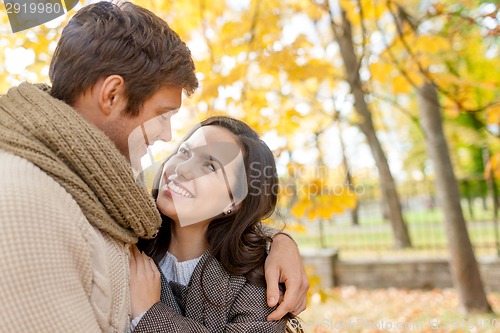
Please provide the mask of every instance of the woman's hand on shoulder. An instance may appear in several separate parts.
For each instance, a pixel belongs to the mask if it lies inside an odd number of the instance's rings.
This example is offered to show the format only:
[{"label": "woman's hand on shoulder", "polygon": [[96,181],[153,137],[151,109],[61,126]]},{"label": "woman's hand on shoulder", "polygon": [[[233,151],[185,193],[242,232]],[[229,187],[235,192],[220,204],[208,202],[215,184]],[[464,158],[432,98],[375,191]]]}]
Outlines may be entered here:
[{"label": "woman's hand on shoulder", "polygon": [[129,281],[132,314],[132,318],[134,318],[146,311],[152,306],[160,300],[161,282],[160,273],[153,259],[142,253],[138,249],[134,244],[130,251],[130,283]]}]

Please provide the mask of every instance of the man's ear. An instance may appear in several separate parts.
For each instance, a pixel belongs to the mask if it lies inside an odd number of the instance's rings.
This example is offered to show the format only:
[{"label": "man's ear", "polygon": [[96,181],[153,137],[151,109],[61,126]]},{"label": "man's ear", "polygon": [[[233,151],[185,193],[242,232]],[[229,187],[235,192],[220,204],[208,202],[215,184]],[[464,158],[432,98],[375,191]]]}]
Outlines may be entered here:
[{"label": "man's ear", "polygon": [[98,94],[98,102],[101,109],[106,116],[109,116],[115,113],[120,113],[125,108],[127,104],[127,100],[125,94],[125,82],[122,76],[118,75],[111,75],[106,77],[100,87]]}]

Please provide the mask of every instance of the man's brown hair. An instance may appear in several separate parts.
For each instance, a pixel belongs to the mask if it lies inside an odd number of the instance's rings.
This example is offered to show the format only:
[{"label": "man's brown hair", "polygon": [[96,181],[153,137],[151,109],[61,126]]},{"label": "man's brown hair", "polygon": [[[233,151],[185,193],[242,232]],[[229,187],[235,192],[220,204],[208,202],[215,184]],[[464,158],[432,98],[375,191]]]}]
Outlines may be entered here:
[{"label": "man's brown hair", "polygon": [[117,4],[103,1],[86,6],[78,11],[63,30],[50,65],[49,75],[52,83],[52,96],[72,105],[80,95],[89,89],[101,78],[111,75],[121,75],[125,81],[125,93],[128,99],[127,113],[132,116],[137,116],[144,101],[151,96],[162,86],[169,86],[183,89],[188,96],[194,92],[199,85],[195,73],[195,66],[189,49],[176,32],[171,29],[166,22],[148,10],[128,2]]}]

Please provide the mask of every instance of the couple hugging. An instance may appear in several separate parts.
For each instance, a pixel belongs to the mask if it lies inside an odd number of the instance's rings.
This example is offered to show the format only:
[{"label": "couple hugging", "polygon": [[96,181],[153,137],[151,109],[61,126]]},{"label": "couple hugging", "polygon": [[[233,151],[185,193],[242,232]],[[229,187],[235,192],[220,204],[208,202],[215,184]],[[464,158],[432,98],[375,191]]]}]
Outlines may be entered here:
[{"label": "couple hugging", "polygon": [[131,3],[98,2],[81,8],[64,28],[50,65],[51,85],[23,83],[10,89],[0,100],[0,313],[4,314],[0,332],[280,332],[297,330],[289,324],[294,316],[304,310],[308,284],[295,243],[286,235],[264,227],[261,222],[273,212],[276,204],[276,168],[272,153],[253,130],[239,120],[222,116],[207,119],[191,131],[160,169],[152,194],[136,185],[130,158],[129,138],[135,130],[157,118],[160,125],[146,133],[148,143],[170,139],[169,117],[181,106],[182,94],[191,95],[198,86],[194,64],[188,47],[165,22],[149,11]]}]

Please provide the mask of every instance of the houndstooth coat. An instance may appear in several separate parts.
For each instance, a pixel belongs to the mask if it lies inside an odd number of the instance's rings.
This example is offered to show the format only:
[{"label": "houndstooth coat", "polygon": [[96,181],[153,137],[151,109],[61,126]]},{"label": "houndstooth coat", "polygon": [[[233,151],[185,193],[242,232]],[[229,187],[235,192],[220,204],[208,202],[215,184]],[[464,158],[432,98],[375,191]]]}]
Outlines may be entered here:
[{"label": "houndstooth coat", "polygon": [[279,321],[267,322],[266,318],[274,309],[267,306],[266,299],[266,289],[248,283],[245,277],[229,275],[217,260],[206,253],[201,259],[194,271],[188,286],[183,286],[173,282],[168,283],[162,274],[161,301],[148,310],[136,327],[134,333],[170,332],[174,333],[224,333],[264,333],[285,332],[286,321],[283,319]]}]

